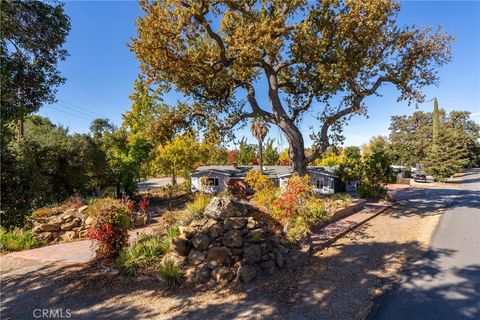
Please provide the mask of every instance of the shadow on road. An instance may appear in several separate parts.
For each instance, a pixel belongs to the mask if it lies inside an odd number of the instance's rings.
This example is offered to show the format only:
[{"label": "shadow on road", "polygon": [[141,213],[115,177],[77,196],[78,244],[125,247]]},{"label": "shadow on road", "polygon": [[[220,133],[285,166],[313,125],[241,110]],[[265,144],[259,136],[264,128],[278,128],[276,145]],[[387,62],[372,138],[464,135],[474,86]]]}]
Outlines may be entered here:
[{"label": "shadow on road", "polygon": [[[393,242],[385,243],[372,242],[362,243],[338,244],[334,246],[334,254],[314,256],[304,267],[286,269],[267,276],[251,285],[238,284],[229,289],[203,292],[202,288],[193,289],[186,287],[170,289],[154,278],[129,278],[109,273],[94,266],[81,267],[77,266],[46,266],[22,275],[14,274],[2,276],[2,314],[6,316],[11,315],[15,319],[26,319],[32,317],[32,311],[39,308],[64,309],[71,309],[73,319],[143,319],[162,316],[169,319],[201,319],[220,318],[227,319],[241,315],[254,318],[260,315],[270,318],[284,319],[289,318],[315,319],[354,318],[360,313],[366,313],[372,288],[385,288],[392,279],[385,277],[384,272],[400,262],[401,256],[418,257],[424,252],[416,242],[401,244]],[[438,271],[436,261],[441,256],[453,254],[447,251],[434,251],[427,255],[423,264],[410,271],[426,277],[435,277]],[[465,277],[478,292],[478,280],[469,279],[475,270],[459,270],[459,275]],[[478,296],[469,295],[470,305],[474,306],[474,300],[479,301]],[[142,301],[146,307],[141,307],[136,303],[129,303],[129,301]],[[155,290],[155,295],[146,297],[145,293]],[[165,296],[173,298],[168,301],[161,301]],[[175,314],[177,310],[182,310],[182,314]],[[130,300],[123,299],[130,296]],[[453,299],[450,303],[456,303]]]}]

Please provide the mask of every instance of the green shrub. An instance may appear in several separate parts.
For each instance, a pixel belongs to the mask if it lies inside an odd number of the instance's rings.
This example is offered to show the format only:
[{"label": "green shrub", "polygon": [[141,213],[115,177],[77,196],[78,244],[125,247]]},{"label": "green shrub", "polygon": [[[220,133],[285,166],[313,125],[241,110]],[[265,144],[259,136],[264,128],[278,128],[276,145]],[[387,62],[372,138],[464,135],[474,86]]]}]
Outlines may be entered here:
[{"label": "green shrub", "polygon": [[42,245],[42,241],[40,241],[32,231],[27,230],[27,231],[17,228],[7,231],[3,228],[0,228],[0,251],[6,253],[5,252],[26,250],[37,247]]},{"label": "green shrub", "polygon": [[135,275],[139,269],[150,266],[155,263],[164,255],[167,250],[170,242],[157,236],[148,236],[139,240],[130,247],[121,251],[116,261],[118,267],[120,268],[121,272],[129,276]]},{"label": "green shrub", "polygon": [[187,204],[184,210],[184,215],[182,218],[181,224],[187,224],[191,222],[195,216],[203,214],[204,211],[206,207],[207,207],[211,200],[211,196],[207,195],[203,193],[198,193],[193,201]]},{"label": "green shrub", "polygon": [[131,205],[128,201],[121,201],[111,198],[104,198],[96,201],[87,208],[87,213],[94,218],[94,222],[92,226],[89,230],[89,238],[97,242],[96,259],[115,259],[120,253],[128,244],[128,229],[131,225],[131,215],[132,213],[130,209]]},{"label": "green shrub", "polygon": [[173,261],[169,260],[168,260],[161,264],[160,264],[159,268],[158,273],[161,279],[173,285],[179,283],[180,279],[180,273],[179,268],[175,265]]},{"label": "green shrub", "polygon": [[177,226],[171,226],[167,228],[166,235],[166,240],[171,242],[171,240],[172,240],[180,235],[179,227]]}]

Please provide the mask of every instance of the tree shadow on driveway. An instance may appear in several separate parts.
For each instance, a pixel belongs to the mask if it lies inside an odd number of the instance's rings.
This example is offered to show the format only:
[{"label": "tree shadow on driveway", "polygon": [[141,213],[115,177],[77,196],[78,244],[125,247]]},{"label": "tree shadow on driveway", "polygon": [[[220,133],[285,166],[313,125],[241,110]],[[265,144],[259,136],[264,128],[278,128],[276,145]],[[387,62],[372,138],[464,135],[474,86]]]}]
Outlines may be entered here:
[{"label": "tree shadow on driveway", "polygon": [[[18,319],[30,319],[34,309],[71,309],[72,319],[214,319],[248,318],[253,319],[269,318],[278,319],[349,319],[362,318],[368,311],[377,290],[382,291],[392,280],[389,270],[403,263],[401,257],[406,255],[413,258],[425,252],[416,241],[400,244],[393,242],[386,243],[371,242],[333,245],[329,254],[320,253],[312,257],[304,266],[286,269],[263,276],[251,285],[235,284],[223,289],[204,290],[185,287],[169,290],[157,280],[149,278],[129,278],[108,272],[93,266],[42,266],[21,275],[13,272],[2,275],[2,315]],[[436,251],[429,254],[427,258],[429,268],[420,268],[416,271],[432,277],[436,276],[438,270],[435,262],[439,256],[452,254],[446,251]],[[143,303],[128,303],[134,301]]]}]

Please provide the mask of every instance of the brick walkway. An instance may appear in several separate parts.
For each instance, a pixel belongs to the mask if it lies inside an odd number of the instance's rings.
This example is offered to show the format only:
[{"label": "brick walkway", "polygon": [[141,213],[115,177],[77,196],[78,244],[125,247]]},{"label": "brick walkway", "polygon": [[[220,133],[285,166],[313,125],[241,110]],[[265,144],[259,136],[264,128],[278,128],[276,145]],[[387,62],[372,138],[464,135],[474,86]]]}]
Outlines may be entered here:
[{"label": "brick walkway", "polygon": [[367,203],[362,210],[347,217],[330,224],[314,232],[310,237],[311,251],[313,253],[326,247],[351,230],[376,216],[391,206],[389,203]]},{"label": "brick walkway", "polygon": [[[56,262],[68,264],[81,263],[86,263],[92,260],[95,256],[94,249],[92,246],[92,241],[88,240],[83,240],[72,242],[55,244],[29,250],[10,253],[1,257],[3,258],[18,258],[38,261],[41,262]],[[151,233],[152,233],[159,224],[152,224],[146,227],[134,229],[129,231],[130,241],[133,241],[141,235]]]}]

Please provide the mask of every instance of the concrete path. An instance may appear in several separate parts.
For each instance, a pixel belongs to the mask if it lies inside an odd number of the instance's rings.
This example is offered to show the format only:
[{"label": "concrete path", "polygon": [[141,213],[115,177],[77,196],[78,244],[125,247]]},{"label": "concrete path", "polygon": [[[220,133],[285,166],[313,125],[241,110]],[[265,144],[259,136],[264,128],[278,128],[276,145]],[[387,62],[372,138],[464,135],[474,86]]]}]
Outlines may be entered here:
[{"label": "concrete path", "polygon": [[[73,242],[56,244],[33,249],[29,250],[9,253],[9,254],[2,256],[2,259],[15,258],[34,260],[41,262],[51,262],[67,264],[86,263],[92,260],[95,256],[95,248],[93,242],[90,240],[82,240]],[[130,242],[135,241],[139,236],[152,233],[158,225],[157,223],[145,227],[134,229],[129,231],[129,238]]]},{"label": "concrete path", "polygon": [[445,207],[445,211],[432,238],[429,251],[422,258],[411,265],[397,288],[377,301],[377,308],[370,314],[369,319],[386,319],[390,320],[403,319],[415,320],[444,319],[480,319],[480,169],[474,169],[469,171],[464,175],[452,181],[452,185],[460,188],[430,190],[426,193],[411,194],[405,201],[420,205],[425,202],[434,203],[440,207]]}]

